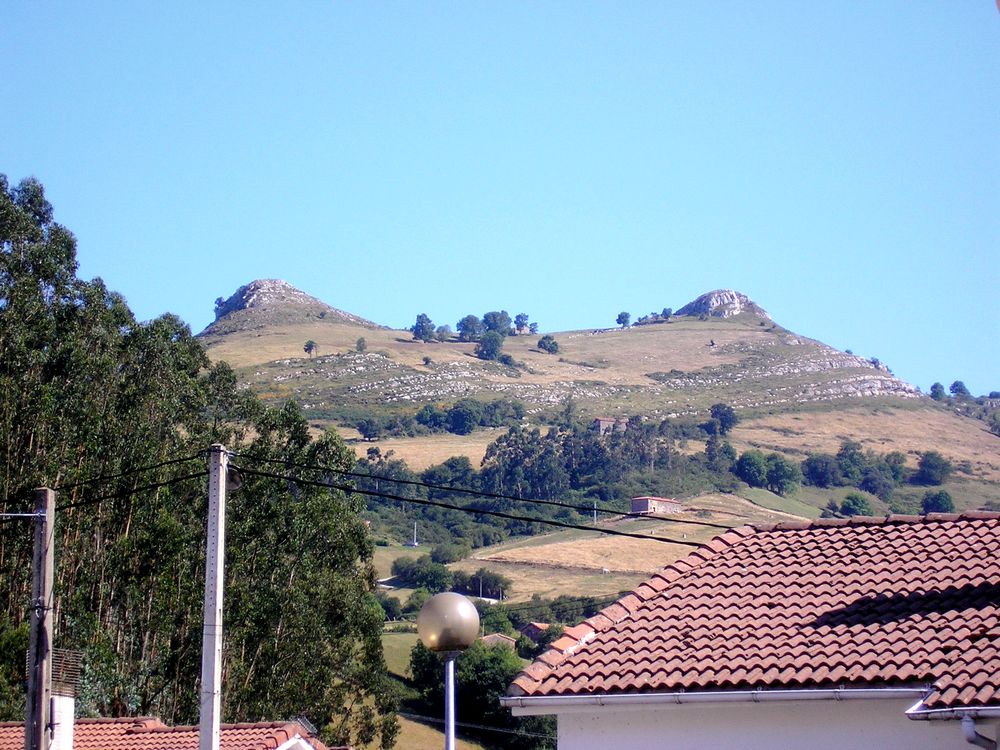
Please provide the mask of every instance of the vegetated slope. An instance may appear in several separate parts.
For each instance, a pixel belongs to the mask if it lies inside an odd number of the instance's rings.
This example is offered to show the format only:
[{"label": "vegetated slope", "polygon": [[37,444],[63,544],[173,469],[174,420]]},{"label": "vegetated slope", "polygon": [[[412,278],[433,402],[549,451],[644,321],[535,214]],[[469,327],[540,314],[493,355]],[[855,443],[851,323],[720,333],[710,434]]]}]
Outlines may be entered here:
[{"label": "vegetated slope", "polygon": [[[915,464],[917,451],[937,449],[956,462],[970,461],[972,477],[993,480],[1000,478],[1000,460],[995,460],[997,438],[984,430],[982,423],[955,415],[891,374],[885,366],[794,333],[774,323],[759,305],[737,291],[717,290],[690,302],[691,315],[645,316],[634,326],[553,333],[561,348],[555,356],[537,349],[538,335],[508,336],[503,348],[518,364],[517,368],[475,358],[473,342],[414,342],[409,331],[389,329],[337,310],[281,282],[253,282],[224,303],[219,319],[201,334],[212,358],[228,360],[256,393],[273,402],[295,397],[315,424],[347,424],[359,413],[415,412],[424,403],[450,404],[462,397],[521,399],[532,417],[557,410],[571,396],[581,416],[702,416],[713,402],[731,403],[745,420],[738,433],[741,444],[775,448],[792,454],[815,447],[835,451],[840,440],[854,438],[880,451],[904,450]],[[419,466],[442,458],[420,437],[393,441],[396,454]],[[270,289],[267,304],[256,304],[247,290]],[[310,358],[302,351],[306,340],[315,340],[318,354]],[[365,338],[366,351],[355,351],[358,338]],[[230,310],[232,299],[249,301]],[[480,455],[484,447],[476,444],[470,453]],[[800,415],[792,425],[786,423],[792,413]]]},{"label": "vegetated slope", "polygon": [[[701,413],[710,404],[721,400],[741,409],[783,409],[807,404],[886,396],[897,399],[918,399],[918,390],[891,375],[885,367],[793,333],[772,323],[754,303],[743,296],[735,315],[678,316],[655,324],[554,334],[561,348],[557,356],[537,350],[538,336],[508,336],[503,348],[520,366],[512,367],[476,359],[473,344],[455,341],[426,343],[413,341],[410,332],[376,328],[372,323],[339,312],[320,318],[316,308],[287,298],[262,310],[250,305],[224,314],[201,334],[212,356],[244,369],[242,374],[259,394],[280,399],[296,396],[313,416],[335,418],[343,404],[384,408],[448,402],[467,396],[518,398],[535,410],[556,407],[571,395],[584,413],[675,415]],[[319,355],[309,358],[302,351],[306,340],[316,341]],[[366,352],[353,351],[358,337],[366,338]]]}]

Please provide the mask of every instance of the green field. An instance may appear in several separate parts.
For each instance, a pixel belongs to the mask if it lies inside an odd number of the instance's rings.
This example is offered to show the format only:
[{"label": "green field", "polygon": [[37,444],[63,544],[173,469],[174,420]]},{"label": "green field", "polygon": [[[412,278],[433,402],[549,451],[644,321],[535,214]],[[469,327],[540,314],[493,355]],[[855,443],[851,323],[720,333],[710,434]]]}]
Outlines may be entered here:
[{"label": "green field", "polygon": [[401,633],[387,632],[382,635],[383,650],[388,670],[391,674],[404,679],[409,679],[409,666],[410,654],[419,639],[417,633]]},{"label": "green field", "polygon": [[797,497],[783,497],[762,488],[746,488],[739,491],[739,495],[761,507],[805,518],[818,518],[821,512],[820,508]]}]

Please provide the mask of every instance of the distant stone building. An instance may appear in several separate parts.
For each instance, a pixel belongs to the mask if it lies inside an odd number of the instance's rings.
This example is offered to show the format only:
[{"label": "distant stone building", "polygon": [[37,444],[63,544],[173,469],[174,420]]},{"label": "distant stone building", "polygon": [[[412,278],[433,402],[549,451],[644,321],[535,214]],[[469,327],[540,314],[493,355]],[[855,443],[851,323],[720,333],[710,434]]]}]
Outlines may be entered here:
[{"label": "distant stone building", "polygon": [[499,633],[493,633],[482,636],[479,640],[488,646],[502,646],[511,650],[512,651],[516,651],[516,639],[507,635]]},{"label": "distant stone building", "polygon": [[525,636],[531,640],[537,642],[542,635],[551,627],[548,623],[531,621],[520,628],[520,632]]},{"label": "distant stone building", "polygon": [[628,425],[628,418],[624,417],[597,417],[593,423],[593,429],[598,432],[601,436],[615,432],[626,432]]},{"label": "distant stone building", "polygon": [[682,510],[681,504],[677,499],[646,496],[636,497],[631,499],[631,513],[635,514],[658,515],[663,515],[676,514]]}]

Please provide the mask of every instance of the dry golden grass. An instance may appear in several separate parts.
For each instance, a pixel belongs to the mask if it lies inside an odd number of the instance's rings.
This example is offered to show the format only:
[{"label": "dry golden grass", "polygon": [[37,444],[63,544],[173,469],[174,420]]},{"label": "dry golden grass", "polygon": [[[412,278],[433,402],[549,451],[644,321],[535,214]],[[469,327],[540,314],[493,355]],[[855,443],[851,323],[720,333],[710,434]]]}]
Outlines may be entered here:
[{"label": "dry golden grass", "polygon": [[[444,733],[433,726],[402,717],[399,717],[400,729],[395,746],[395,750],[440,750],[444,745]],[[461,738],[461,728],[457,728],[455,747],[459,750],[484,750],[484,746],[478,743],[466,740]],[[372,750],[377,747],[377,742],[371,746]]]},{"label": "dry golden grass", "polygon": [[[593,532],[567,531],[510,542],[476,551],[472,558],[456,563],[450,567],[470,572],[485,567],[509,577],[513,583],[512,601],[523,601],[535,594],[551,597],[563,594],[601,596],[632,588],[654,572],[690,553],[695,547],[684,544],[602,535]],[[734,526],[748,523],[765,524],[799,517],[763,508],[735,495],[708,494],[686,502],[694,515],[687,515],[685,520],[704,521]],[[683,522],[685,515],[674,519],[648,519],[611,522],[612,528],[701,544],[706,542],[723,530]]]},{"label": "dry golden grass", "polygon": [[479,560],[468,560],[448,566],[471,573],[483,567],[506,576],[512,581],[513,590],[509,598],[511,602],[527,601],[536,593],[543,597],[554,598],[560,595],[581,596],[585,595],[598,597],[612,595],[625,590],[630,590],[647,578],[648,574],[614,574],[604,575],[599,572],[580,570],[568,570],[524,563],[513,564],[490,562]]},{"label": "dry golden grass", "polygon": [[921,452],[934,449],[955,463],[968,461],[976,478],[1000,482],[1000,438],[989,433],[982,422],[959,416],[942,409],[928,406],[915,408],[845,408],[834,411],[781,414],[741,423],[732,431],[732,441],[737,450],[756,447],[804,456],[811,452],[835,453],[844,439],[852,439],[879,453],[900,451],[907,455],[909,465],[915,467]]},{"label": "dry golden grass", "polygon": [[[505,429],[479,430],[469,435],[456,435],[448,433],[436,434],[410,438],[386,438],[371,443],[357,439],[350,444],[359,458],[365,456],[369,448],[378,447],[384,456],[388,450],[394,451],[394,457],[404,460],[413,471],[421,471],[430,466],[438,464],[454,456],[467,456],[474,467],[479,467],[487,448]],[[338,432],[346,439],[352,439],[356,430],[338,428]]]},{"label": "dry golden grass", "polygon": [[[597,331],[574,331],[555,334],[560,346],[559,355],[551,355],[535,349],[539,335],[512,336],[505,341],[504,351],[527,365],[530,372],[522,374],[521,382],[543,385],[569,380],[592,379],[615,385],[651,385],[646,373],[679,369],[689,372],[738,362],[741,355],[720,353],[726,343],[765,341],[770,335],[764,329],[725,320],[694,321],[685,319],[667,324]],[[233,367],[244,368],[284,359],[305,358],[302,345],[310,339],[317,343],[319,357],[354,350],[358,337],[365,337],[368,351],[382,351],[399,363],[424,370],[423,359],[427,355],[437,363],[457,362],[480,363],[472,356],[475,344],[452,341],[427,343],[413,341],[408,331],[376,329],[318,320],[300,324],[275,325],[264,328],[204,338],[213,360],[227,360]],[[484,373],[482,379],[506,382],[505,376]],[[573,363],[589,362],[593,367]],[[713,339],[716,347],[708,346]]]}]

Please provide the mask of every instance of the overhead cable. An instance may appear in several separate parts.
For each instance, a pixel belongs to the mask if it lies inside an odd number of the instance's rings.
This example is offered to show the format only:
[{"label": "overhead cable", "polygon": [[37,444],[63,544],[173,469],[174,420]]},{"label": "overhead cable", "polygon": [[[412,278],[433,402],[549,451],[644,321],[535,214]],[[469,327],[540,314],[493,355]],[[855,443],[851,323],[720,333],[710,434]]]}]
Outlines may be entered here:
[{"label": "overhead cable", "polygon": [[134,474],[141,473],[168,466],[204,458],[203,452],[189,456],[166,460],[155,464],[129,469],[116,474],[98,476],[79,481],[71,484],[59,485],[52,488],[57,491],[63,491],[96,483],[106,482]]},{"label": "overhead cable", "polygon": [[702,546],[697,542],[622,531],[614,529],[576,524],[554,520],[508,513],[501,511],[466,507],[444,502],[417,498],[410,498],[388,493],[362,489],[333,483],[306,479],[268,472],[253,470],[241,466],[237,468],[244,474],[288,481],[303,485],[320,487],[386,499],[454,510],[467,513],[485,515],[518,521],[536,523],[570,529],[588,531],[608,535],[663,542],[694,547]]},{"label": "overhead cable", "polygon": [[101,503],[107,500],[123,498],[131,496],[148,490],[157,489],[184,481],[205,476],[209,473],[206,469],[202,471],[174,478],[160,482],[148,484],[132,489],[56,506],[56,510],[64,510]]},{"label": "overhead cable", "polygon": [[[353,478],[377,480],[441,491],[458,493],[487,498],[532,504],[546,505],[573,509],[586,514],[596,512],[623,518],[646,518],[648,514],[634,513],[624,513],[599,507],[574,504],[555,500],[520,497],[447,485],[439,485],[415,480],[401,479],[316,465],[303,464],[255,456],[251,454],[233,453],[234,456],[270,463],[283,465],[287,467],[329,472]],[[702,521],[656,518],[661,521],[729,530],[732,526]]]}]

